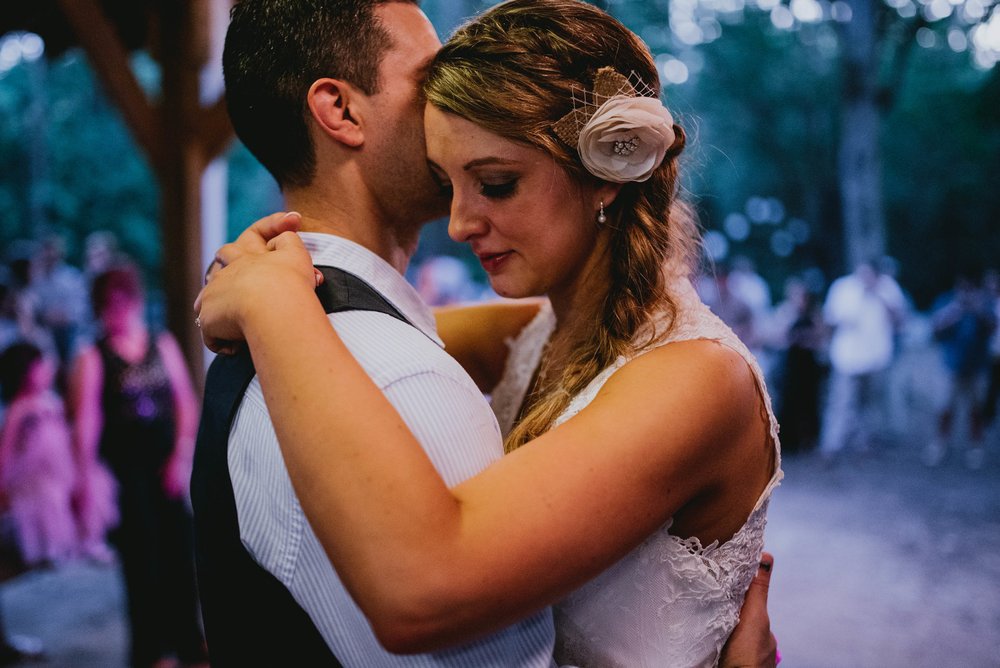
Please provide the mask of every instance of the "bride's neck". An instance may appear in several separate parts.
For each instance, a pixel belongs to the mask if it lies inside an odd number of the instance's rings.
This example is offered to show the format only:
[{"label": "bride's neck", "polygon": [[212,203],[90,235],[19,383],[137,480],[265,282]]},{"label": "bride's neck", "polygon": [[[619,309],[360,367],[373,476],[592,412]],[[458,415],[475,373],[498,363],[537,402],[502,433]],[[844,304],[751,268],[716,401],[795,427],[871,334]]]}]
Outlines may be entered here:
[{"label": "bride's neck", "polygon": [[550,291],[548,296],[556,319],[556,328],[550,339],[550,345],[554,346],[560,343],[567,345],[581,343],[587,338],[587,334],[600,325],[610,282],[607,267],[592,269],[581,274],[576,281],[562,289]]}]

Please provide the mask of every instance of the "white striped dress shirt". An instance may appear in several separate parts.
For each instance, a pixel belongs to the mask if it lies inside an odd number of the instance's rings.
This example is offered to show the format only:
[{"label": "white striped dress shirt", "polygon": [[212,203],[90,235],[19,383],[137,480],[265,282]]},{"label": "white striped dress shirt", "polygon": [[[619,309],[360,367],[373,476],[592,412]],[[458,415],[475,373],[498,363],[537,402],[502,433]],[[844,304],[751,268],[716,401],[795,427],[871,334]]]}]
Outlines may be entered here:
[{"label": "white striped dress shirt", "polygon": [[[380,646],[362,612],[347,593],[305,517],[291,485],[257,377],[249,386],[235,419],[229,441],[228,458],[243,543],[256,560],[284,584],[313,621],[335,654],[346,667],[447,666],[459,668],[531,666],[550,668],[555,634],[549,609],[504,630],[467,645],[437,653],[403,656],[388,653]],[[454,359],[444,352],[432,314],[416,292],[392,266],[364,247],[339,237],[325,234],[301,233],[315,264],[338,267],[363,279],[391,302],[414,326],[377,312],[351,311],[328,315],[340,337],[402,416],[449,487],[471,477],[502,456],[501,436],[494,415],[475,384]]]}]

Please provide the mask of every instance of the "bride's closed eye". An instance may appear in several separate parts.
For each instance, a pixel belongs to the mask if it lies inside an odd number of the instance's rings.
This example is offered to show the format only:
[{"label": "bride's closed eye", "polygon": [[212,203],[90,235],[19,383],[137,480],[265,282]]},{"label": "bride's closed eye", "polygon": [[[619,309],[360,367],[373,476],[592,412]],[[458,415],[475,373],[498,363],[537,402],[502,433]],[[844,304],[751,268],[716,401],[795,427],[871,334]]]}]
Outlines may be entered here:
[{"label": "bride's closed eye", "polygon": [[496,199],[503,199],[512,196],[517,190],[518,181],[517,177],[506,180],[492,183],[482,182],[480,188],[481,194],[487,198]]}]

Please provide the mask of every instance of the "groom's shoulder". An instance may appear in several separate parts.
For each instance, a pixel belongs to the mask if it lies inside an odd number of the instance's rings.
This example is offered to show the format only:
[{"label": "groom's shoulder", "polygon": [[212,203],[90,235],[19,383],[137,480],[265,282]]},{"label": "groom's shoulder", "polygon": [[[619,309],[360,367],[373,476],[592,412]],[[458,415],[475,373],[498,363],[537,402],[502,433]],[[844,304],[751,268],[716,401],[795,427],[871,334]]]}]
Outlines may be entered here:
[{"label": "groom's shoulder", "polygon": [[471,378],[440,344],[416,327],[386,314],[367,311],[348,311],[329,315],[330,320],[347,347],[378,386],[384,388],[403,379],[424,375],[444,377],[469,387],[478,392]]}]

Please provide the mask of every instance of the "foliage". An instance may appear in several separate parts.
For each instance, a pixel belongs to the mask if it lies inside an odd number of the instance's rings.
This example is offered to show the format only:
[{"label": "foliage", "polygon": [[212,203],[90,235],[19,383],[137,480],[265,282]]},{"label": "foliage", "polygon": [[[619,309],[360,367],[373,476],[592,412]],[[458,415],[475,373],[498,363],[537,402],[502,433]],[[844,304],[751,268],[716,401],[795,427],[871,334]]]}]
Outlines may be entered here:
[{"label": "foliage", "polygon": [[[845,87],[854,84],[844,67],[843,36],[830,21],[803,23],[792,29],[775,29],[774,14],[750,8],[716,15],[723,25],[714,38],[692,47],[648,21],[668,24],[663,4],[618,0],[610,9],[661,53],[683,60],[692,74],[687,82],[665,86],[665,97],[692,135],[687,164],[688,186],[699,207],[703,225],[729,245],[729,253],[749,255],[777,292],[785,277],[815,264],[830,278],[846,268],[837,167],[841,108]],[[928,305],[935,294],[949,286],[959,268],[975,270],[1000,264],[1000,237],[997,233],[998,165],[998,68],[985,71],[973,67],[969,53],[949,47],[964,44],[955,26],[942,21],[930,26],[923,15],[909,21],[886,7],[878,12],[883,24],[883,102],[890,111],[881,128],[882,171],[889,252],[899,260],[902,281],[922,307]],[[764,201],[783,216],[760,216]],[[761,223],[745,225],[756,209]]]},{"label": "foliage", "polygon": [[[698,51],[703,64],[691,83],[678,88],[690,88],[690,114],[695,122],[693,195],[698,196],[704,224],[719,230],[731,214],[746,216],[753,224],[745,241],[726,230],[736,252],[756,258],[763,273],[776,285],[789,273],[815,265],[830,267],[838,261],[840,231],[836,176],[837,101],[840,83],[833,62],[836,55],[829,26],[820,26],[798,33],[774,31],[763,14],[749,14],[743,23],[727,27],[725,36]],[[754,202],[767,197],[779,211],[755,223]],[[790,235],[794,241],[794,252],[785,244],[780,241]]]},{"label": "foliage", "polygon": [[890,129],[885,145],[886,198],[892,251],[900,258],[903,270],[902,279],[922,304],[929,304],[935,294],[949,286],[958,271],[976,272],[1000,266],[1000,124],[1000,72],[995,68],[987,74],[963,70],[959,55],[940,49],[918,51],[904,95],[887,122]]},{"label": "foliage", "polygon": [[78,256],[86,233],[105,228],[118,234],[124,249],[155,275],[161,262],[157,229],[158,201],[156,185],[146,162],[124,127],[120,116],[98,88],[86,60],[76,51],[48,64],[44,59],[24,64],[9,70],[0,82],[0,204],[5,214],[0,221],[0,232],[6,240],[41,236],[50,230],[65,233],[72,258]]}]

